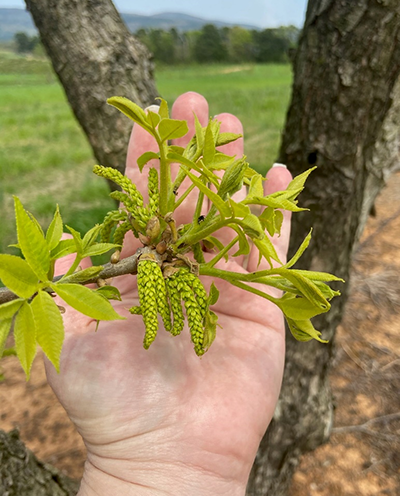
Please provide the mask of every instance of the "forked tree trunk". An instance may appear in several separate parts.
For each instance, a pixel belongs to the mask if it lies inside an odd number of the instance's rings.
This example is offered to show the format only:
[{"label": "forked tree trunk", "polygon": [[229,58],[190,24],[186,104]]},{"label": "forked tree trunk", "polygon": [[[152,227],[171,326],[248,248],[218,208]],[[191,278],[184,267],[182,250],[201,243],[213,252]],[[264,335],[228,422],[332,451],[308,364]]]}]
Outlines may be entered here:
[{"label": "forked tree trunk", "polygon": [[[348,280],[352,251],[361,233],[374,199],[392,170],[398,165],[400,102],[400,4],[394,0],[310,0],[304,29],[294,63],[294,80],[292,100],[288,114],[279,160],[287,164],[294,175],[314,165],[319,166],[309,179],[300,202],[312,211],[294,215],[292,250],[300,244],[310,226],[314,227],[313,243],[302,258],[302,268],[332,272]],[[114,94],[126,96],[145,106],[156,96],[149,53],[129,34],[109,0],[25,0],[40,31],[42,40],[64,87],[74,112],[87,135],[99,162],[103,164],[123,168],[129,130],[126,118],[104,105],[105,99]],[[301,454],[316,447],[328,438],[332,423],[332,402],[327,380],[335,328],[340,320],[346,296],[346,285],[343,297],[334,302],[332,311],[314,322],[330,341],[328,345],[315,343],[299,344],[288,337],[287,360],[283,389],[274,419],[261,445],[248,486],[248,496],[283,496],[287,494],[293,472]],[[17,495],[34,494],[20,491]]]},{"label": "forked tree trunk", "polygon": [[98,162],[103,165],[114,167],[123,172],[125,168],[126,151],[132,124],[125,116],[106,104],[107,98],[115,95],[128,97],[142,107],[152,104],[157,95],[153,75],[153,65],[149,51],[130,33],[110,0],[26,0],[26,4],[39,31],[41,40],[64,89],[70,104],[89,141]]},{"label": "forked tree trunk", "polygon": [[315,165],[317,169],[312,173],[300,198],[300,204],[311,211],[293,215],[291,251],[298,247],[312,225],[314,229],[312,243],[301,259],[301,268],[331,272],[346,279],[342,297],[333,302],[332,310],[314,322],[330,342],[327,346],[316,342],[301,344],[288,337],[286,366],[283,390],[274,419],[261,445],[248,487],[248,496],[282,496],[287,494],[292,476],[301,454],[316,447],[327,440],[332,426],[332,401],[327,378],[332,355],[335,329],[340,321],[347,294],[349,272],[353,250],[361,234],[374,200],[392,171],[399,166],[400,102],[400,2],[393,0],[310,0],[304,29],[294,62],[294,84],[279,159],[296,175]]}]

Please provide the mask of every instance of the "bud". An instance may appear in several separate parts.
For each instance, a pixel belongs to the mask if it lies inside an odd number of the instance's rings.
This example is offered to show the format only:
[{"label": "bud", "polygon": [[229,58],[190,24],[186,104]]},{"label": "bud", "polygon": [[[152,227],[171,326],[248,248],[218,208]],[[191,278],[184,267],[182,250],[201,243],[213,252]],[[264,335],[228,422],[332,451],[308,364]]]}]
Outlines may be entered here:
[{"label": "bud", "polygon": [[121,252],[120,250],[116,250],[112,255],[110,261],[113,264],[115,264],[119,262],[120,258]]},{"label": "bud", "polygon": [[148,222],[146,228],[146,234],[149,239],[150,237],[150,240],[154,240],[158,238],[160,234],[161,229],[160,226],[160,222],[157,216],[153,216]]},{"label": "bud", "polygon": [[158,254],[163,255],[165,252],[167,248],[167,245],[165,241],[163,240],[159,242],[156,247],[156,250]]}]

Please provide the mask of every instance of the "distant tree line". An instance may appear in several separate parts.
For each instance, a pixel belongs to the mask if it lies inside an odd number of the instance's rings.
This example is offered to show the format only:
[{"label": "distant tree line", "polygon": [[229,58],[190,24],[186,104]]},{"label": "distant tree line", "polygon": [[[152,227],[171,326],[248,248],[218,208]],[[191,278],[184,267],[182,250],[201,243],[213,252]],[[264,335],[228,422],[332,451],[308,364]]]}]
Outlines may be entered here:
[{"label": "distant tree line", "polygon": [[199,31],[178,32],[174,27],[168,30],[158,29],[140,29],[134,33],[148,48],[152,53],[156,62],[167,64],[183,64],[193,62],[203,63],[220,62],[242,63],[246,62],[273,63],[283,63],[289,61],[290,53],[296,46],[300,31],[296,26],[287,26],[259,31],[246,29],[239,26],[218,28],[212,24],[207,24]]},{"label": "distant tree line", "polygon": [[[152,53],[155,61],[163,64],[210,63],[215,62],[238,63],[252,62],[265,63],[283,63],[288,61],[290,53],[296,46],[300,31],[296,26],[287,26],[259,31],[246,29],[238,26],[218,28],[212,24],[206,24],[198,31],[179,32],[175,27],[168,30],[158,29],[140,29],[134,33],[148,48]],[[30,36],[24,32],[19,32],[14,35],[14,42],[15,50],[19,53],[43,53],[38,36]]]}]

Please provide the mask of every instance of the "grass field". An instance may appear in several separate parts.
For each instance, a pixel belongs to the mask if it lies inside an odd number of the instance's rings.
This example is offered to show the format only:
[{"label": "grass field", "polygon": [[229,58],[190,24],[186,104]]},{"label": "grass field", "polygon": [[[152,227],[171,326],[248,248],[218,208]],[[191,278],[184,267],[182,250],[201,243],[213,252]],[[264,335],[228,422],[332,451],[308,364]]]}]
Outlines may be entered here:
[{"label": "grass field", "polygon": [[[60,205],[64,222],[83,232],[100,220],[113,205],[108,196],[107,184],[91,173],[94,157],[84,135],[72,114],[61,87],[46,60],[25,58],[5,51],[0,54],[0,199],[3,216],[0,231],[0,252],[14,252],[6,246],[16,241],[14,224],[12,195],[18,195],[25,206],[46,226],[50,220],[56,203]],[[156,73],[157,87],[161,95],[171,103],[179,94],[190,90],[200,92],[209,100],[211,115],[226,111],[236,114],[243,122],[245,133],[245,151],[252,166],[261,171],[266,170],[275,159],[290,93],[291,74],[289,66],[273,65],[229,66],[214,65],[210,66],[160,68]]]}]

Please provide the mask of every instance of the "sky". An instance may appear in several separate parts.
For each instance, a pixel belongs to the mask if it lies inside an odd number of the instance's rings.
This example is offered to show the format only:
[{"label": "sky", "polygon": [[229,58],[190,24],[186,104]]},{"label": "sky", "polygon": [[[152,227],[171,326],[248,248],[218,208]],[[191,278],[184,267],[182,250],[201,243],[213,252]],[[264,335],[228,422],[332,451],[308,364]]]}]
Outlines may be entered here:
[{"label": "sky", "polygon": [[[191,0],[154,0],[148,1],[114,0],[117,9],[121,12],[149,15],[165,12],[176,12],[183,13],[206,19],[224,21],[230,23],[250,24],[262,28],[293,24],[301,28],[304,20],[307,0]],[[0,8],[25,8],[25,2],[21,0],[0,0]]]}]

